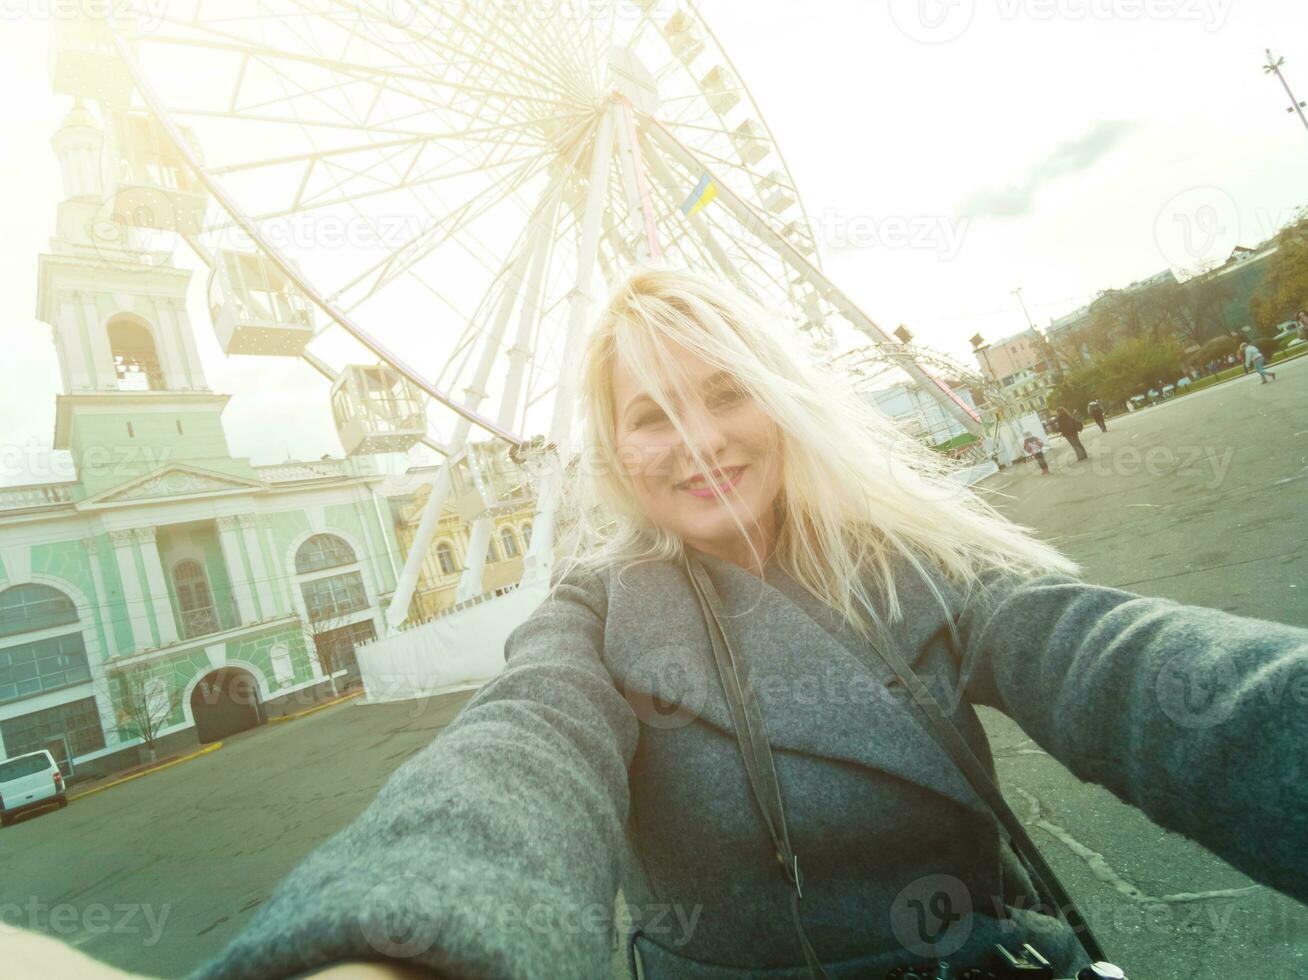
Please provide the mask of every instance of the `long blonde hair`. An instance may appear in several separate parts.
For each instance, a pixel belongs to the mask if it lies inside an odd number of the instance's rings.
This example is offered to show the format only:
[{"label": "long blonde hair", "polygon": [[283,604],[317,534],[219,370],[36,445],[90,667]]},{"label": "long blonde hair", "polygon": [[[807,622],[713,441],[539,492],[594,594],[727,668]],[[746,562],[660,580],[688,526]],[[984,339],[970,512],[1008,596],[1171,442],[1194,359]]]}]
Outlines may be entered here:
[{"label": "long blonde hair", "polygon": [[[697,473],[710,469],[688,438],[677,409],[686,392],[669,350],[678,347],[731,374],[781,432],[782,488],[777,501],[777,537],[770,558],[865,637],[869,633],[861,611],[869,612],[877,629],[884,625],[875,607],[881,607],[889,623],[902,616],[892,566],[900,556],[916,569],[944,609],[945,601],[923,564],[929,561],[953,580],[970,586],[989,567],[1036,575],[1048,572],[1075,574],[1078,566],[1052,547],[1039,541],[948,475],[956,466],[908,435],[858,394],[851,379],[815,364],[791,330],[731,285],[694,272],[639,268],[617,288],[586,344],[579,390],[583,418],[581,455],[570,468],[565,498],[572,501],[568,532],[560,543],[569,567],[623,567],[643,561],[682,560],[684,542],[643,515],[617,449],[612,366],[620,359],[670,419],[695,458]],[[726,502],[743,535],[746,531],[730,501]]]}]

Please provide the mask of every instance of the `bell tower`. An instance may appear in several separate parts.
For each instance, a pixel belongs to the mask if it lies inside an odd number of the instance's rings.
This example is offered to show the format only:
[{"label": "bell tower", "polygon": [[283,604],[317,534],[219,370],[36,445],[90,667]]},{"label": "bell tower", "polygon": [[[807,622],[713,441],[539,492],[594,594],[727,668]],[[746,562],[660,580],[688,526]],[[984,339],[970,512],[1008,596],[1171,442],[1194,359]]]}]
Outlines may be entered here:
[{"label": "bell tower", "polygon": [[64,200],[58,205],[55,237],[39,260],[37,317],[51,326],[60,367],[63,392],[58,398],[54,447],[72,452],[84,496],[93,496],[176,462],[253,479],[249,461],[232,459],[220,418],[229,396],[212,393],[204,376],[185,302],[192,271],[176,267],[167,248],[176,243],[172,232],[140,229],[115,210],[114,177],[120,170],[118,154],[95,115],[79,100],[51,139],[63,177]]}]

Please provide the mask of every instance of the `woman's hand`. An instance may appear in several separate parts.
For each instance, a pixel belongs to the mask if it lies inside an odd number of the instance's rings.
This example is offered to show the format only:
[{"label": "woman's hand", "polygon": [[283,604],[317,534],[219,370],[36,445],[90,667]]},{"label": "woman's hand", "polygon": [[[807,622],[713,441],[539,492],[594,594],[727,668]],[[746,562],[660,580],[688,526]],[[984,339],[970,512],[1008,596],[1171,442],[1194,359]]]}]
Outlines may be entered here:
[{"label": "woman's hand", "polygon": [[4,976],[21,977],[44,977],[53,980],[148,980],[154,980],[145,975],[126,972],[96,960],[67,943],[38,931],[13,926],[0,922],[0,963],[4,964]]}]

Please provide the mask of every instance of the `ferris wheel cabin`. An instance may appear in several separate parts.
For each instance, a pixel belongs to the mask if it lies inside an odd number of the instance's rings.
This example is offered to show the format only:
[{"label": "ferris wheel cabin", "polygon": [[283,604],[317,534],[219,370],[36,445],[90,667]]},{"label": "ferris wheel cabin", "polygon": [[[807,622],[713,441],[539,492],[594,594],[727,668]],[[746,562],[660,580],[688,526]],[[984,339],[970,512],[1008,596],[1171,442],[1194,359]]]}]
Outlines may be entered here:
[{"label": "ferris wheel cabin", "polygon": [[344,368],[333,383],[331,391],[331,407],[339,437],[347,456],[364,455],[407,451],[426,435],[426,414],[420,391],[393,367],[378,365],[351,365]]},{"label": "ferris wheel cabin", "polygon": [[709,103],[719,115],[724,115],[741,102],[740,83],[729,69],[722,66],[714,66],[701,80],[701,87]]},{"label": "ferris wheel cabin", "polygon": [[282,270],[263,254],[225,250],[215,253],[208,284],[208,295],[211,319],[222,350],[228,354],[278,356],[299,356],[314,333],[313,309],[308,299]]},{"label": "ferris wheel cabin", "polygon": [[678,10],[664,25],[663,34],[673,54],[684,64],[688,65],[705,50],[706,46],[700,27],[691,16],[684,11]]},{"label": "ferris wheel cabin", "polygon": [[732,142],[741,161],[747,166],[756,164],[767,156],[770,148],[767,136],[758,122],[751,118],[747,118],[731,132]]},{"label": "ferris wheel cabin", "polygon": [[[208,198],[207,193],[186,162],[185,158],[156,119],[146,111],[113,113],[111,139],[118,152],[117,172],[108,174],[105,186],[113,189],[113,210],[128,226],[141,228],[195,234],[201,229]],[[183,129],[182,135],[198,154],[198,148],[189,132]]]},{"label": "ferris wheel cabin", "polygon": [[104,20],[87,17],[56,20],[52,31],[48,65],[51,87],[55,93],[95,101],[106,107],[127,107],[130,103],[134,87],[130,71],[119,55],[110,28]]}]

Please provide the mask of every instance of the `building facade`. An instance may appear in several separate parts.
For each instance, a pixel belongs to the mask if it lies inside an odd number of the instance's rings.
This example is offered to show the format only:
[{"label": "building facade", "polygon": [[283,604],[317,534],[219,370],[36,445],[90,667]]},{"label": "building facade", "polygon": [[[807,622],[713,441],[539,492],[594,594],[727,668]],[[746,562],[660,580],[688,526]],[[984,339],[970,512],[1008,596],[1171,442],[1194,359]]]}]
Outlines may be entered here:
[{"label": "building facade", "polygon": [[[39,257],[38,318],[50,325],[61,374],[53,447],[71,453],[76,480],[0,489],[0,759],[40,749],[50,749],[71,779],[83,778],[133,765],[141,758],[224,737],[329,694],[356,673],[355,647],[383,633],[386,609],[401,569],[413,502],[382,496],[383,479],[368,456],[258,467],[231,453],[221,418],[229,397],[208,388],[185,303],[192,272],[155,253],[90,238],[102,201],[96,168],[102,134],[92,114],[79,107],[72,111],[53,139],[66,186],[49,252]],[[451,512],[433,549],[419,599],[439,609],[451,576],[466,564],[467,523]],[[530,531],[531,502],[525,497],[501,517],[490,548],[489,587],[512,578]]]}]

